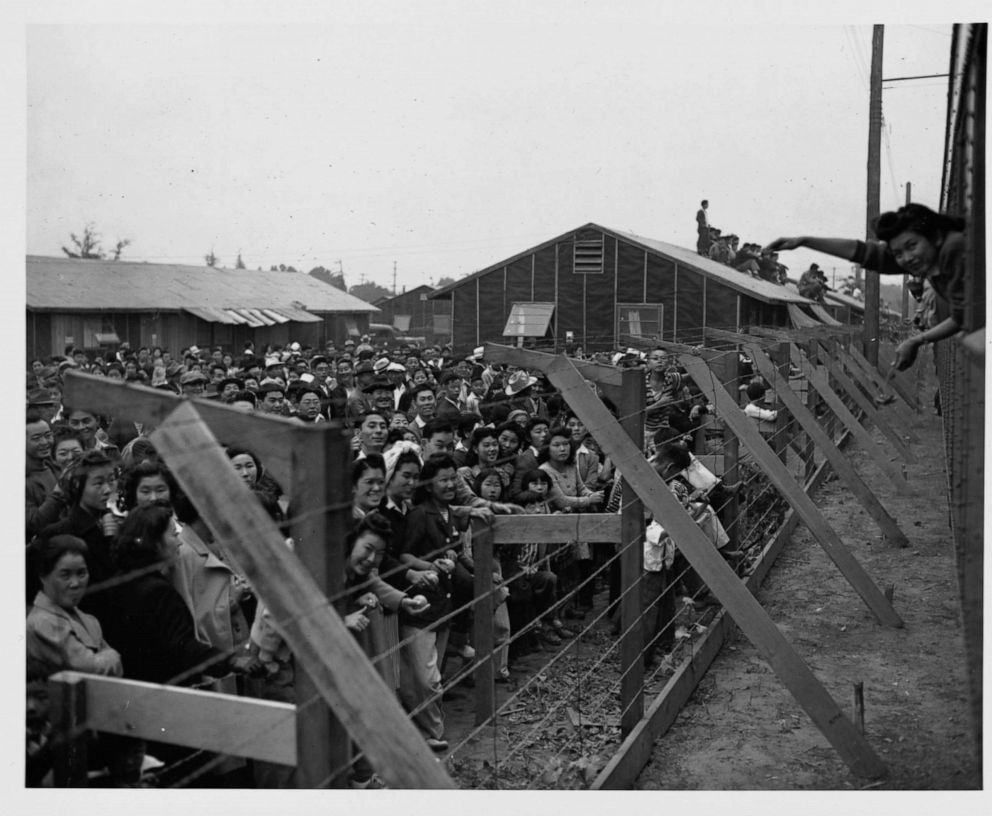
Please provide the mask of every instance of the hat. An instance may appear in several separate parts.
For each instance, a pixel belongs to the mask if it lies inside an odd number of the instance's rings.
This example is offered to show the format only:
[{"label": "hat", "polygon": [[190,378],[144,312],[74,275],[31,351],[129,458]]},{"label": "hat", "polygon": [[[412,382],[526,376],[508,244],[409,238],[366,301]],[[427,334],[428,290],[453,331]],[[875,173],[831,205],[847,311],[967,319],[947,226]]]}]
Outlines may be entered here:
[{"label": "hat", "polygon": [[182,373],[185,371],[185,367],[176,361],[172,361],[166,368],[166,372],[167,376],[172,377]]},{"label": "hat", "polygon": [[512,396],[532,386],[538,382],[537,378],[529,375],[525,370],[517,370],[508,380],[505,389],[506,394]]},{"label": "hat", "polygon": [[270,356],[265,358],[264,365],[265,368],[280,366],[282,365],[282,360],[277,356]]},{"label": "hat", "polygon": [[390,363],[388,357],[381,357],[374,362],[373,368],[376,373],[380,373],[386,371]]},{"label": "hat", "polygon": [[327,357],[320,355],[314,355],[310,360],[310,368],[313,369],[320,364],[327,364],[328,362]]},{"label": "hat", "polygon": [[301,349],[300,343],[293,341],[289,346],[289,350],[293,352],[299,352]]},{"label": "hat", "polygon": [[465,359],[473,362],[477,362],[483,358],[485,349],[484,350],[484,346],[479,346],[473,350],[472,354],[468,355]]},{"label": "hat", "polygon": [[387,378],[381,376],[377,376],[361,389],[363,393],[371,393],[376,390],[387,390],[391,392],[395,389],[393,385]]},{"label": "hat", "polygon": [[344,341],[344,345],[346,346],[350,344],[350,345],[354,346],[355,345],[355,341],[353,339],[349,338]]},{"label": "hat", "polygon": [[523,415],[529,419],[530,416],[527,411],[518,408],[510,411],[507,415],[506,421],[512,421],[515,416],[519,414]]},{"label": "hat", "polygon": [[386,372],[406,372],[406,367],[400,363],[396,362],[391,362],[386,368]]},{"label": "hat", "polygon": [[374,366],[369,360],[363,359],[355,368],[354,373],[357,375],[372,373],[374,373]]},{"label": "hat", "polygon": [[200,354],[200,349],[195,345],[191,345],[188,350],[188,355],[199,356]]},{"label": "hat", "polygon": [[57,401],[48,389],[41,388],[28,391],[27,398],[27,406],[35,406],[54,405]]},{"label": "hat", "polygon": [[180,378],[180,385],[187,385],[197,383],[204,383],[208,382],[208,378],[205,375],[198,371],[191,371],[183,374]]}]

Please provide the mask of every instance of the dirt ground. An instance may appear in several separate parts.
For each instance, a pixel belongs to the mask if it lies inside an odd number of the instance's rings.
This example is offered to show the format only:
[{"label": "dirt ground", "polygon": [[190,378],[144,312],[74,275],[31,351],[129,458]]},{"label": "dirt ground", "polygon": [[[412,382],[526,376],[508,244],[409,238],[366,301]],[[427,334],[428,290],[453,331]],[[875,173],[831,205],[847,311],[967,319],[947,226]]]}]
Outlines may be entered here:
[{"label": "dirt ground", "polygon": [[[981,774],[972,732],[956,584],[946,501],[946,483],[940,421],[927,402],[910,425],[921,441],[911,446],[920,463],[906,466],[907,481],[919,489],[919,498],[899,496],[881,471],[862,450],[847,448],[857,469],[910,539],[910,547],[899,550],[885,543],[872,520],[835,477],[820,488],[815,503],[879,587],[894,587],[894,606],[906,623],[902,630],[881,627],[803,525],[798,528],[773,567],[757,598],[843,710],[853,718],[855,683],[863,682],[866,738],[891,772],[887,779],[874,782],[854,777],[743,634],[724,648],[669,732],[656,743],[651,760],[636,783],[639,790],[872,790],[964,790],[981,788]],[[882,410],[895,421],[901,415],[890,407]],[[884,438],[875,430],[875,439],[887,450]]]}]

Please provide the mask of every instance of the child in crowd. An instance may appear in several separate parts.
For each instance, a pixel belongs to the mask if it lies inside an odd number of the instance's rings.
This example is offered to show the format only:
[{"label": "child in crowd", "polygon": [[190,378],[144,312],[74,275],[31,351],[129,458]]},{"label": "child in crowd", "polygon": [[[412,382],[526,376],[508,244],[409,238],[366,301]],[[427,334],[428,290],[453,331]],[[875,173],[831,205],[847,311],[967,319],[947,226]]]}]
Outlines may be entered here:
[{"label": "child in crowd", "polygon": [[[548,545],[544,543],[527,543],[516,545],[503,545],[499,552],[502,570],[510,589],[508,604],[511,631],[520,635],[514,641],[511,650],[515,657],[538,649],[540,639],[552,646],[560,645],[563,637],[572,637],[574,633],[566,629],[556,615],[558,578],[551,569]],[[527,515],[544,515],[549,512],[546,498],[547,487],[539,476],[525,477],[525,483],[542,485],[542,491],[526,490],[519,495]]]},{"label": "child in crowd", "polygon": [[761,434],[766,437],[773,435],[776,430],[775,424],[778,416],[778,410],[765,408],[764,401],[767,390],[766,384],[759,380],[754,380],[747,385],[746,392],[749,401],[744,410],[745,415],[755,421]]}]

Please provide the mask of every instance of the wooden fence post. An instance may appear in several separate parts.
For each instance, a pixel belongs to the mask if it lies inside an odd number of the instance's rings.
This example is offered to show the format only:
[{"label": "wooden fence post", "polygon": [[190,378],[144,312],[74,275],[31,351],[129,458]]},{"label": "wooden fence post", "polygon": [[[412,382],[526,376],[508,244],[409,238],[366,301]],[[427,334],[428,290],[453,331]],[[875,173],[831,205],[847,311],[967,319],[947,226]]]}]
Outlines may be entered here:
[{"label": "wooden fence post", "polygon": [[[350,486],[347,482],[347,466],[351,456],[348,441],[341,428],[328,424],[302,425],[296,430],[292,443],[291,529],[297,556],[306,567],[325,597],[334,598],[343,592],[345,562],[344,541],[351,523]],[[298,761],[294,776],[294,786],[301,788],[329,787],[342,788],[347,786],[351,743],[347,732],[321,697],[315,682],[306,671],[297,665],[295,684],[297,711],[297,749]]]},{"label": "wooden fence post", "polygon": [[[907,538],[867,484],[863,481],[849,461],[826,434],[790,388],[787,394],[783,393],[783,402],[792,413],[797,423],[805,430],[811,441],[819,444],[822,452],[830,462],[834,470],[892,543],[901,547],[909,545]],[[756,343],[747,347],[757,366],[766,377],[781,377]]]},{"label": "wooden fence post", "polygon": [[[259,503],[251,500],[245,483],[237,479],[231,464],[191,403],[183,402],[154,433],[151,439],[187,494],[196,497],[198,509],[219,541],[229,548],[273,616],[274,621],[296,658],[296,665],[312,676],[322,698],[332,705],[337,716],[387,785],[399,788],[453,788],[452,781],[398,703],[394,691],[389,689],[297,556],[284,546],[284,539]],[[301,426],[317,441],[316,426]],[[305,746],[304,750],[320,750],[320,746]]]},{"label": "wooden fence post", "polygon": [[[778,404],[779,408],[775,424],[775,429],[772,447],[783,463],[787,463],[788,453],[788,434],[787,429],[793,421],[786,411],[781,410],[782,398],[778,398]],[[788,381],[790,361],[789,354],[789,342],[778,342],[772,348],[770,356],[777,370],[783,375],[785,387],[789,387]],[[770,380],[768,385],[778,393],[778,387]]]},{"label": "wooden fence post", "polygon": [[476,600],[473,609],[473,634],[476,657],[475,684],[475,725],[480,725],[490,718],[495,710],[494,631],[494,616],[495,608],[492,576],[494,565],[493,529],[491,524],[472,522],[472,553],[474,564],[474,596]]},{"label": "wooden fence post", "polygon": [[86,729],[85,677],[77,675],[63,675],[59,674],[49,680],[53,747],[53,780],[55,787],[87,787],[88,762],[87,744],[89,735]]},{"label": "wooden fence post", "polygon": [[[643,715],[644,707],[643,691],[644,665],[642,657],[644,646],[640,587],[643,575],[643,539],[645,528],[642,502],[632,486],[624,479],[622,484],[623,498],[621,513],[621,548],[620,563],[622,596],[620,611],[622,636],[620,661],[621,679],[621,733],[624,738],[631,732]],[[618,406],[621,418],[621,426],[638,450],[643,451],[643,411],[645,403],[645,381],[640,369],[625,369],[622,373],[622,397]],[[625,467],[618,464],[622,476]]]},{"label": "wooden fence post", "polygon": [[[886,774],[885,766],[864,738],[853,726],[738,577],[724,560],[625,433],[618,427],[602,404],[593,398],[581,376],[566,358],[560,357],[547,366],[548,377],[587,426],[594,429],[605,452],[623,465],[627,481],[673,538],[679,542],[680,549],[706,584],[727,608],[735,620],[838,753],[856,774],[873,778]],[[727,398],[720,401],[721,410],[727,411]],[[684,364],[690,355],[679,355]]]},{"label": "wooden fence post", "polygon": [[[721,417],[723,440],[724,470],[722,478],[725,483],[733,484],[740,481],[739,458],[740,452],[738,439],[726,422]],[[723,355],[717,374],[724,387],[735,396],[739,393],[741,362],[737,345]],[[720,518],[730,539],[730,547],[736,549],[740,542],[740,510],[739,491],[735,490],[721,510]]]},{"label": "wooden fence post", "polygon": [[709,369],[703,360],[688,354],[682,354],[680,360],[697,384],[725,414],[725,419],[748,447],[755,459],[791,506],[795,508],[814,536],[854,589],[883,624],[900,628],[904,623],[875,584],[823,517],[816,506],[762,438],[757,428],[743,412],[738,410],[728,394],[721,388],[713,388],[709,378]]}]

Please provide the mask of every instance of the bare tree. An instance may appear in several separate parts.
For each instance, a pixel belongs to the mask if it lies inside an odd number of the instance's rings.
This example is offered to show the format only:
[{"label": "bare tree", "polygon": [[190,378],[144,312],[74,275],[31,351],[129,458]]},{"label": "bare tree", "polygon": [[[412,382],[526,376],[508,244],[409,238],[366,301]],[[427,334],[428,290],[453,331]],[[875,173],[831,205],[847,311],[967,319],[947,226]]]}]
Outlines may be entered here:
[{"label": "bare tree", "polygon": [[103,259],[105,255],[100,246],[100,238],[92,223],[87,223],[81,236],[77,236],[74,232],[69,234],[74,250],[62,245],[62,250],[68,257],[82,259]]},{"label": "bare tree", "polygon": [[218,265],[219,261],[218,257],[215,255],[213,247],[204,257],[205,262],[208,267],[215,267]]},{"label": "bare tree", "polygon": [[237,256],[235,264],[235,268],[240,270],[247,268],[242,258],[240,250],[239,249]]},{"label": "bare tree", "polygon": [[131,239],[119,239],[115,245],[113,252],[113,260],[115,261],[119,260],[123,250],[132,243]]}]

